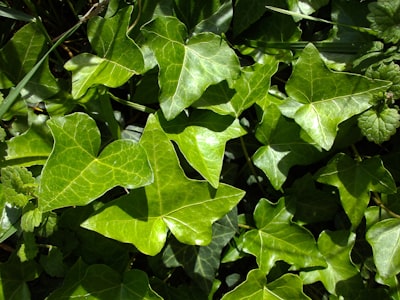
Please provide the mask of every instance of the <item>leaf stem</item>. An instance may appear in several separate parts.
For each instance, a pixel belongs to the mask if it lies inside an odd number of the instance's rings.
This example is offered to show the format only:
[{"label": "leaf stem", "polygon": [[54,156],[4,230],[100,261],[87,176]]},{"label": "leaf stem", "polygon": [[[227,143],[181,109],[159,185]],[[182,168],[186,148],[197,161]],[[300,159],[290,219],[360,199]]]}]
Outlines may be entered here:
[{"label": "leaf stem", "polygon": [[242,149],[246,159],[246,163],[247,163],[253,175],[254,176],[258,186],[263,195],[266,195],[266,193],[261,183],[258,179],[257,173],[255,168],[248,153],[243,137],[240,137],[240,141]]},{"label": "leaf stem", "polygon": [[391,216],[395,218],[396,218],[400,219],[400,215],[394,212],[385,206],[385,205],[381,200],[377,192],[372,192],[372,198],[377,205],[381,208],[382,208]]},{"label": "leaf stem", "polygon": [[137,24],[138,23],[141,16],[142,9],[141,0],[139,0],[137,1],[138,9],[138,14],[134,21],[129,27],[127,31],[128,35],[130,33]]},{"label": "leaf stem", "polygon": [[140,104],[125,100],[118,97],[109,92],[108,93],[113,100],[122,104],[130,107],[134,109],[139,111],[144,112],[151,114],[156,112],[157,111],[153,109]]}]

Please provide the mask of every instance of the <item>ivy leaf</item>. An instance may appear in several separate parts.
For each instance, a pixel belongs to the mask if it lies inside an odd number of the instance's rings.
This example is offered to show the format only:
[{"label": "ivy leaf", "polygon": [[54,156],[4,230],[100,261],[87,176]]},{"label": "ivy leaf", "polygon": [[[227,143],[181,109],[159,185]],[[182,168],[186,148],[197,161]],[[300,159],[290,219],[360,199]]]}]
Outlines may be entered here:
[{"label": "ivy leaf", "polygon": [[351,252],[355,242],[356,234],[346,231],[338,231],[334,232],[330,231],[323,231],[318,238],[318,248],[324,257],[328,265],[327,268],[319,270],[314,270],[307,272],[302,272],[301,277],[305,284],[310,284],[320,280],[323,283],[327,291],[331,294],[344,297],[346,299],[355,299],[360,291],[363,287],[362,279],[357,268],[351,260]]},{"label": "ivy leaf", "polygon": [[211,243],[207,246],[202,246],[182,245],[174,239],[169,242],[163,253],[163,261],[166,267],[170,268],[182,266],[187,273],[201,289],[205,291],[206,294],[209,294],[218,269],[220,265],[220,258],[222,250],[232,238],[237,231],[237,211],[235,209],[220,220],[214,223],[212,228],[213,232],[213,237]]},{"label": "ivy leaf", "polygon": [[358,118],[358,125],[360,128],[363,135],[367,137],[368,140],[377,144],[381,144],[384,142],[389,140],[391,136],[395,134],[398,127],[400,127],[400,115],[397,109],[387,107],[382,110],[376,109],[372,109],[368,110],[362,114]]},{"label": "ivy leaf", "polygon": [[272,104],[265,108],[263,118],[256,131],[256,138],[265,145],[260,147],[256,152],[252,158],[255,165],[265,173],[273,187],[277,190],[281,188],[287,177],[290,169],[296,165],[306,165],[316,161],[325,155],[323,152],[318,151],[315,144],[301,129],[296,123],[291,120],[284,117],[276,105]]},{"label": "ivy leaf", "polygon": [[276,205],[265,199],[261,199],[257,205],[254,212],[254,219],[257,228],[249,231],[245,233],[243,240],[244,245],[243,250],[246,252],[256,256],[257,262],[260,269],[268,273],[274,265],[276,261],[282,260],[292,265],[293,269],[303,268],[308,267],[325,266],[325,262],[318,250],[314,239],[310,232],[304,228],[291,221],[293,216],[286,206],[284,198],[281,198]]},{"label": "ivy leaf", "polygon": [[301,55],[294,66],[294,70],[286,85],[286,90],[289,97],[280,107],[283,114],[288,117],[293,118],[307,133],[317,144],[326,150],[331,148],[335,139],[339,124],[344,121],[364,111],[372,106],[372,100],[377,93],[383,92],[390,86],[390,82],[378,80],[374,80],[355,74],[332,72],[325,65],[317,49],[312,44],[308,44],[304,49]]},{"label": "ivy leaf", "polygon": [[311,299],[303,293],[302,288],[303,287],[302,280],[297,275],[291,274],[286,274],[282,276],[274,281],[267,283],[265,274],[262,270],[254,269],[249,272],[245,281],[233,290],[222,297],[222,300],[228,300],[247,299],[251,300],[278,299],[276,300],[285,299]]},{"label": "ivy leaf", "polygon": [[63,207],[88,204],[115,186],[122,186],[128,188],[134,188],[148,184],[152,181],[152,173],[144,150],[140,145],[131,140],[117,140],[106,146],[104,150],[97,156],[100,145],[100,133],[94,120],[84,113],[76,113],[63,117],[56,117],[47,122],[55,141],[53,150],[44,167],[39,188],[39,198],[38,207],[44,212]]},{"label": "ivy leaf", "polygon": [[246,134],[246,132],[241,126],[238,120],[227,116],[221,116],[209,111],[194,111],[189,118],[184,113],[168,123],[161,114],[158,114],[158,119],[168,137],[177,143],[181,151],[191,166],[199,172],[214,188],[218,188],[225,149],[225,144],[230,140]]},{"label": "ivy leaf", "polygon": [[384,167],[380,158],[375,157],[358,162],[344,154],[337,154],[330,162],[315,175],[319,182],[335,186],[338,188],[342,205],[354,228],[359,224],[369,203],[370,197],[369,192],[371,191],[391,194],[396,192],[396,187],[390,172]]},{"label": "ivy leaf", "polygon": [[390,277],[394,276],[400,272],[400,246],[399,242],[400,232],[400,219],[389,218],[381,221],[375,224],[367,231],[366,238],[372,248],[374,261],[379,273],[382,277]]},{"label": "ivy leaf", "polygon": [[98,16],[91,19],[88,26],[88,37],[91,44],[98,56],[88,53],[83,53],[76,56],[69,60],[64,66],[67,70],[72,71],[72,96],[77,99],[83,96],[90,87],[100,84],[110,87],[118,87],[124,84],[132,75],[140,73],[144,67],[143,56],[139,48],[134,41],[127,36],[127,31],[133,7],[128,6],[109,18],[103,18]]},{"label": "ivy leaf", "polygon": [[243,191],[225,184],[219,184],[218,189],[212,189],[208,182],[188,179],[181,168],[173,146],[154,115],[150,115],[142,137],[140,143],[146,151],[154,174],[154,182],[146,187],[134,190],[122,197],[109,203],[96,212],[93,216],[83,222],[81,226],[122,242],[132,243],[142,252],[149,255],[154,255],[160,252],[166,241],[168,228],[180,242],[192,245],[208,245],[212,238],[212,224],[234,208],[244,195]]},{"label": "ivy leaf", "polygon": [[400,32],[399,28],[400,22],[400,0],[379,0],[379,1],[368,4],[368,7],[370,11],[370,14],[368,14],[367,18],[371,23],[371,28],[377,32],[379,37],[383,39],[387,43],[398,43],[400,39]]},{"label": "ivy leaf", "polygon": [[[41,57],[45,50],[47,40],[42,31],[36,23],[33,22],[26,25],[16,32],[9,42],[0,50],[0,88],[4,89],[16,86],[22,79],[34,66]],[[58,92],[59,88],[57,83],[49,68],[48,63],[44,63],[22,90],[21,95],[26,99],[32,102],[37,102],[50,97]]]},{"label": "ivy leaf", "polygon": [[142,31],[147,38],[150,47],[154,53],[158,63],[159,67],[160,102],[161,108],[167,120],[171,120],[177,116],[186,108],[199,99],[208,86],[218,83],[226,79],[230,79],[236,77],[239,72],[239,62],[237,57],[234,52],[222,38],[212,33],[202,33],[194,36],[188,39],[187,31],[185,25],[174,17],[158,17],[143,27]]},{"label": "ivy leaf", "polygon": [[87,267],[81,263],[78,265],[74,266],[68,274],[63,286],[51,294],[48,298],[49,300],[56,299],[58,300],[75,298],[80,299],[134,299],[163,299],[153,291],[150,287],[146,273],[137,269],[129,270],[122,275],[106,265],[95,264]]}]

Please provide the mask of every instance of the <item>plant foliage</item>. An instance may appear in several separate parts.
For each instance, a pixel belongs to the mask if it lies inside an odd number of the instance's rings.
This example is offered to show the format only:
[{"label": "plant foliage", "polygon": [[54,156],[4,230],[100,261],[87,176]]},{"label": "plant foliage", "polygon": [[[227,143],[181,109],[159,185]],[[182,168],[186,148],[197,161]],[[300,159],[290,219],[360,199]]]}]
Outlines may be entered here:
[{"label": "plant foliage", "polygon": [[0,176],[0,299],[366,299],[399,299],[400,259],[400,141],[398,133],[400,115],[397,101],[400,97],[400,0],[285,0],[169,0],[51,1],[0,1]]}]

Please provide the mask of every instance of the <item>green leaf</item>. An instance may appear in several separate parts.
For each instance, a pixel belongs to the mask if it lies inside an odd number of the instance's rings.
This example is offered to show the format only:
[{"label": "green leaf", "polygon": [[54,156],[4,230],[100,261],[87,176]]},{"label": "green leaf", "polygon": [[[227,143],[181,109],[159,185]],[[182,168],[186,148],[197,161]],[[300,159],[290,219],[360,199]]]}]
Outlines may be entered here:
[{"label": "green leaf", "polygon": [[387,95],[395,99],[400,99],[400,66],[394,62],[390,62],[391,63],[387,64],[382,63],[377,66],[370,66],[367,70],[365,74],[369,77],[376,79],[388,80],[392,82],[392,84],[388,91]]},{"label": "green leaf", "polygon": [[35,180],[32,176],[31,172],[26,169],[26,168],[14,166],[9,166],[1,169],[1,178],[3,185],[3,196],[6,202],[13,204],[19,207],[23,207],[27,204],[29,200],[34,198],[34,194],[36,190],[37,186]]},{"label": "green leaf", "polygon": [[358,118],[358,125],[360,128],[363,135],[366,136],[368,140],[377,144],[381,144],[386,141],[390,140],[391,136],[395,134],[398,127],[400,127],[400,115],[397,109],[387,107],[381,110],[379,108],[373,109],[368,110],[362,114]]},{"label": "green leaf", "polygon": [[326,166],[317,172],[316,177],[319,182],[335,186],[338,188],[342,205],[354,228],[356,228],[360,222],[368,205],[370,198],[369,192],[371,191],[391,194],[396,192],[396,187],[390,172],[384,167],[380,158],[375,157],[358,162],[344,154],[337,154]]},{"label": "green leaf", "polygon": [[129,24],[132,11],[132,6],[128,6],[109,18],[95,17],[89,22],[88,29],[88,37],[91,44],[98,56],[88,53],[83,53],[76,56],[69,60],[64,66],[67,70],[72,71],[72,96],[77,99],[83,96],[90,87],[101,84],[110,87],[118,87],[124,84],[132,75],[140,73],[144,67],[143,56],[139,48],[134,41],[127,36],[127,31]]},{"label": "green leaf", "polygon": [[[203,19],[196,25],[194,29],[194,33],[211,32],[219,35],[228,31],[229,30],[233,15],[233,9],[231,1],[224,1],[221,5],[219,0],[214,0],[215,4],[220,5],[216,11],[211,15]],[[206,1],[195,1],[195,3],[206,3]],[[182,2],[190,2],[185,0]]]},{"label": "green leaf", "polygon": [[194,36],[188,39],[187,31],[185,25],[177,19],[173,17],[159,17],[144,26],[142,30],[148,41],[150,47],[154,53],[159,66],[159,84],[161,91],[159,100],[161,105],[161,108],[167,120],[171,120],[196,101],[202,94],[208,86],[218,83],[226,79],[231,79],[237,76],[239,72],[239,62],[237,57],[234,52],[221,37],[211,33],[202,33]]},{"label": "green leaf", "polygon": [[71,269],[63,286],[48,297],[49,300],[68,299],[74,298],[81,299],[117,299],[121,300],[126,299],[162,299],[150,287],[146,273],[136,269],[125,272],[122,276],[117,272],[105,265],[96,264],[86,268],[82,263]]},{"label": "green leaf", "polygon": [[287,0],[290,11],[296,12],[307,15],[311,15],[313,13],[317,10],[326,5],[329,3],[329,0]]},{"label": "green leaf", "polygon": [[39,226],[42,220],[42,212],[37,208],[30,202],[24,207],[23,212],[23,214],[21,218],[21,229],[26,232],[33,232],[35,228]]},{"label": "green leaf", "polygon": [[286,206],[284,198],[281,198],[277,204],[274,204],[265,199],[261,199],[257,205],[254,212],[254,219],[257,228],[246,232],[244,236],[244,245],[243,250],[246,252],[256,256],[258,267],[266,273],[268,273],[274,265],[276,261],[282,260],[292,265],[293,269],[309,267],[325,266],[325,262],[317,249],[315,240],[309,231],[293,222],[291,220],[293,216]]},{"label": "green leaf", "polygon": [[315,144],[301,129],[296,123],[291,120],[284,117],[276,105],[272,104],[265,108],[263,118],[256,131],[256,138],[265,145],[260,147],[256,152],[252,158],[254,164],[266,174],[273,187],[277,190],[281,188],[286,179],[291,168],[296,165],[306,165],[316,161],[324,156],[325,153],[318,151]]},{"label": "green leaf", "polygon": [[302,281],[297,275],[291,274],[286,274],[272,282],[268,283],[267,284],[265,274],[262,270],[254,269],[249,272],[245,281],[233,290],[222,297],[222,300],[239,300],[246,299],[250,300],[278,299],[276,300],[285,299],[311,299],[302,292]]},{"label": "green leaf", "polygon": [[225,144],[230,140],[239,137],[247,133],[240,124],[238,120],[227,116],[221,116],[209,111],[195,111],[188,117],[183,113],[173,120],[169,122],[160,114],[157,115],[160,123],[167,136],[178,144],[179,148],[191,166],[199,172],[214,188],[218,187],[221,172],[225,149]]},{"label": "green leaf", "polygon": [[399,242],[400,236],[400,220],[391,218],[392,219],[386,219],[375,224],[367,231],[366,238],[369,244],[372,246],[374,262],[379,273],[382,277],[391,277],[397,275],[400,271],[400,246]]},{"label": "green leaf", "polygon": [[237,220],[237,212],[235,210],[213,224],[213,237],[211,243],[207,246],[200,246],[182,245],[174,239],[169,242],[163,253],[163,261],[166,267],[170,268],[182,266],[189,276],[193,279],[197,286],[198,286],[208,294],[210,291],[218,269],[220,265],[220,259],[222,250],[228,243],[237,231],[238,227]]},{"label": "green leaf", "polygon": [[45,123],[46,119],[42,117],[40,121],[41,122],[33,123],[29,129],[22,134],[14,137],[6,141],[7,145],[7,154],[5,157],[5,164],[17,165],[26,167],[38,164],[39,165],[43,165],[46,161],[52,149],[53,141],[50,131]]},{"label": "green leaf", "polygon": [[[16,32],[13,37],[0,51],[0,88],[9,88],[18,84],[29,71],[33,68],[36,63],[42,56],[46,46],[47,41],[42,31],[36,23],[29,23]],[[23,88],[20,95],[32,102],[37,102],[50,97],[58,92],[59,88],[55,79],[49,69],[48,63],[44,63]]]},{"label": "green leaf", "polygon": [[154,175],[154,182],[146,187],[134,190],[129,194],[109,203],[103,207],[80,226],[95,231],[113,239],[134,244],[142,252],[149,255],[154,255],[160,252],[165,243],[168,228],[180,242],[192,245],[208,245],[212,238],[212,224],[234,208],[244,195],[243,191],[225,184],[220,184],[218,189],[213,189],[207,182],[188,179],[181,168],[176,153],[166,134],[162,130],[160,125],[155,116],[150,115],[140,143],[147,153]]},{"label": "green leaf", "polygon": [[286,90],[289,97],[280,107],[283,114],[288,117],[293,118],[307,133],[318,145],[327,150],[331,148],[335,139],[339,124],[355,115],[360,113],[372,106],[372,101],[375,95],[380,92],[384,92],[391,84],[386,81],[374,80],[355,74],[332,72],[325,65],[316,48],[312,44],[308,44],[302,52],[300,57],[295,64],[293,72],[286,85]]},{"label": "green leaf", "polygon": [[310,284],[320,280],[323,283],[328,292],[334,295],[342,296],[346,299],[355,299],[363,288],[362,278],[361,277],[358,269],[351,260],[351,252],[355,243],[356,234],[346,231],[323,231],[318,238],[318,247],[328,265],[327,268],[319,270],[314,270],[307,272],[302,272],[301,277],[305,284]]},{"label": "green leaf", "polygon": [[41,255],[40,260],[40,264],[43,268],[46,273],[53,277],[62,277],[65,275],[65,271],[66,267],[63,262],[63,255],[59,248],[53,247],[49,249],[48,255]]},{"label": "green leaf", "polygon": [[379,1],[368,4],[370,12],[367,17],[371,24],[371,28],[377,31],[379,37],[383,39],[387,43],[398,43],[400,40],[400,32],[399,28],[400,22],[400,0],[377,0]]},{"label": "green leaf", "polygon": [[36,257],[39,251],[39,250],[38,246],[36,242],[35,235],[31,232],[23,232],[23,241],[20,246],[16,253],[17,253],[18,256],[21,262],[24,262],[32,260]]},{"label": "green leaf", "polygon": [[85,114],[81,113],[76,113],[63,117],[54,117],[47,123],[53,135],[55,142],[52,152],[44,167],[39,188],[39,208],[44,212],[63,207],[88,204],[115,186],[122,186],[128,188],[134,188],[148,184],[152,181],[152,173],[144,150],[140,145],[131,140],[117,140],[106,146],[97,157],[100,145],[100,133],[96,126],[95,121]]}]

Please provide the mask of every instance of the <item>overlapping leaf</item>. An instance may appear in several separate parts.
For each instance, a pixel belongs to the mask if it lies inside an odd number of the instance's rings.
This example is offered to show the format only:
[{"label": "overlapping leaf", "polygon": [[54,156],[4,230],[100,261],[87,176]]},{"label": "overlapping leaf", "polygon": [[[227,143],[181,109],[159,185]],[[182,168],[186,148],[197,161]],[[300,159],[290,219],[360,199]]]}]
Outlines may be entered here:
[{"label": "overlapping leaf", "polygon": [[302,281],[298,276],[291,274],[286,274],[282,276],[274,281],[267,283],[265,273],[257,268],[249,272],[245,281],[232,291],[223,296],[222,300],[233,300],[242,299],[255,300],[274,299],[278,300],[283,299],[311,299],[302,292]]},{"label": "overlapping leaf", "polygon": [[243,191],[225,184],[220,184],[218,189],[213,189],[207,182],[188,179],[181,168],[173,147],[167,136],[162,130],[160,125],[155,116],[150,115],[140,143],[147,153],[154,175],[154,182],[146,187],[134,190],[129,194],[111,202],[103,207],[81,225],[85,228],[92,230],[119,241],[132,243],[142,252],[149,255],[154,255],[160,252],[165,243],[168,228],[180,242],[192,245],[206,245],[211,242],[212,234],[212,224],[234,208],[244,195]]},{"label": "overlapping leaf", "polygon": [[362,112],[371,107],[374,96],[378,93],[382,93],[390,86],[390,82],[378,80],[373,80],[356,74],[340,73],[332,72],[326,67],[315,46],[309,44],[304,49],[300,57],[294,66],[293,72],[286,85],[286,90],[289,97],[280,107],[283,114],[288,117],[293,118],[307,133],[318,145],[327,150],[331,148],[335,139],[339,124],[344,121]]},{"label": "overlapping leaf", "polygon": [[256,132],[257,139],[265,145],[258,149],[252,158],[255,165],[259,168],[264,171],[272,185],[277,190],[281,188],[286,179],[289,172],[290,168],[296,165],[305,165],[316,161],[326,154],[317,150],[314,143],[301,129],[297,124],[281,115],[281,113],[274,103],[265,108],[263,118]]},{"label": "overlapping leaf", "polygon": [[257,205],[254,214],[254,218],[257,228],[249,231],[245,233],[243,243],[244,243],[243,250],[255,256],[260,269],[268,273],[274,265],[276,261],[282,260],[292,265],[292,268],[300,268],[321,266],[325,266],[325,262],[318,250],[313,236],[304,228],[292,222],[291,220],[293,216],[286,207],[284,198],[281,198],[276,205],[262,198]]},{"label": "overlapping leaf", "polygon": [[377,31],[379,35],[385,42],[390,43],[397,43],[400,39],[400,32],[399,28],[400,22],[400,0],[379,0],[376,2],[370,3],[368,6],[370,13],[367,17],[371,24],[371,28]]},{"label": "overlapping leaf", "polygon": [[382,161],[377,157],[366,159],[361,162],[356,161],[344,154],[337,154],[328,164],[328,165],[320,170],[316,175],[318,181],[324,183],[335,186],[339,189],[341,203],[354,228],[358,225],[362,218],[369,202],[370,198],[369,192],[372,191],[386,193],[396,193],[396,187],[392,177],[388,170],[384,167]]},{"label": "overlapping leaf", "polygon": [[378,271],[381,276],[386,278],[394,276],[400,273],[400,246],[399,242],[400,236],[400,220],[391,218],[379,222],[372,226],[368,231],[366,235],[366,239],[372,247],[374,261]]},{"label": "overlapping leaf", "polygon": [[161,108],[167,120],[173,119],[198,99],[208,86],[218,83],[226,79],[235,78],[239,72],[239,61],[232,49],[228,46],[226,42],[216,35],[211,33],[204,33],[196,35],[188,39],[186,28],[179,20],[174,17],[159,17],[146,25],[142,30],[148,40],[148,44],[154,53],[159,66],[159,85],[161,90],[160,99]]},{"label": "overlapping leaf", "polygon": [[143,56],[139,48],[134,41],[127,36],[127,31],[132,11],[132,6],[128,6],[127,8],[119,10],[113,17],[107,18],[96,17],[91,20],[88,27],[88,37],[93,48],[97,53],[98,56],[88,53],[83,53],[76,56],[71,59],[65,64],[65,68],[72,72],[72,94],[74,98],[81,98],[91,86],[102,84],[109,87],[117,87],[123,85],[132,75],[140,73],[144,66]]},{"label": "overlapping leaf", "polygon": [[179,148],[187,160],[214,188],[218,187],[222,166],[225,149],[225,145],[229,140],[243,136],[246,132],[241,126],[238,120],[227,116],[221,116],[209,111],[195,111],[189,118],[182,114],[168,123],[162,115],[158,115],[159,122],[170,139],[174,141],[178,144]]},{"label": "overlapping leaf", "polygon": [[328,265],[328,267],[324,269],[300,273],[305,284],[310,284],[320,280],[323,283],[327,291],[332,294],[350,299],[356,298],[363,286],[361,277],[358,269],[351,260],[351,252],[355,242],[355,234],[347,231],[338,231],[334,232],[330,231],[323,231],[320,235],[318,241],[318,247],[325,259]]},{"label": "overlapping leaf", "polygon": [[76,113],[63,117],[57,117],[50,120],[48,124],[55,140],[54,148],[44,167],[39,188],[39,208],[44,212],[63,207],[77,205],[86,205],[115,186],[121,186],[129,188],[134,188],[149,184],[152,180],[152,174],[145,151],[140,145],[131,140],[117,140],[106,146],[104,150],[98,155],[100,144],[100,133],[96,126],[95,121],[85,114],[81,113]]}]

